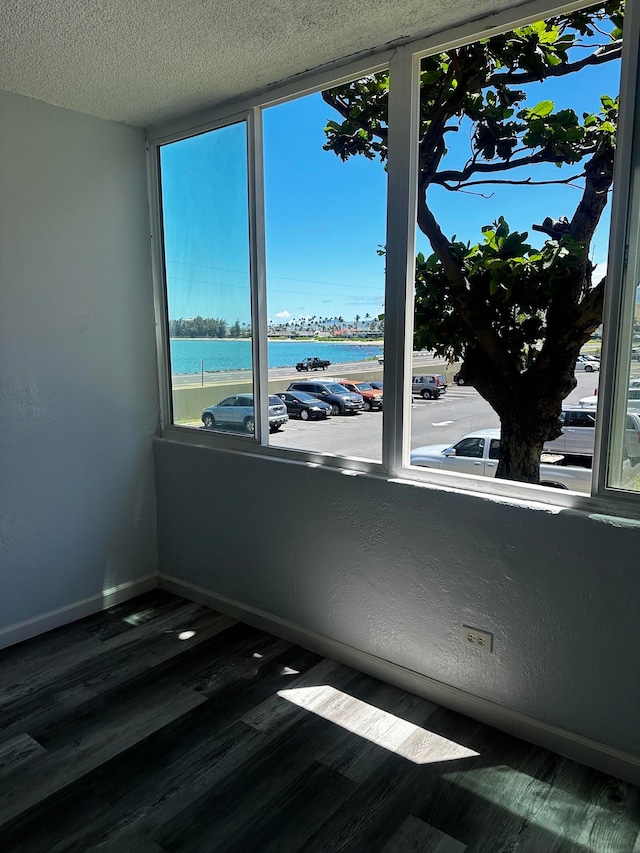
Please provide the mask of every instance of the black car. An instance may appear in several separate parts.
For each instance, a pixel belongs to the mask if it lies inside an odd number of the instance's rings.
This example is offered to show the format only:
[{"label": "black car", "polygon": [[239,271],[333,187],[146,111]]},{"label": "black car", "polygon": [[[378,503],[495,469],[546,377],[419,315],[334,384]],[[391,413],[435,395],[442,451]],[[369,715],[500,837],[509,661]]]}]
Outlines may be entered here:
[{"label": "black car", "polygon": [[329,404],[334,415],[343,414],[356,414],[364,409],[364,402],[361,395],[349,391],[343,386],[335,382],[325,382],[306,380],[291,383],[287,391],[303,391]]},{"label": "black car", "polygon": [[303,420],[314,419],[325,419],[331,416],[332,412],[330,404],[319,399],[309,393],[302,391],[286,391],[277,395],[284,403],[290,417],[298,417]]},{"label": "black car", "polygon": [[469,384],[462,375],[462,371],[459,371],[453,375],[453,382],[459,386],[461,386]]},{"label": "black car", "polygon": [[325,370],[330,366],[331,362],[328,360],[321,359],[317,357],[310,357],[312,358],[307,358],[296,364],[296,369],[298,372],[305,371],[316,370],[320,369]]}]

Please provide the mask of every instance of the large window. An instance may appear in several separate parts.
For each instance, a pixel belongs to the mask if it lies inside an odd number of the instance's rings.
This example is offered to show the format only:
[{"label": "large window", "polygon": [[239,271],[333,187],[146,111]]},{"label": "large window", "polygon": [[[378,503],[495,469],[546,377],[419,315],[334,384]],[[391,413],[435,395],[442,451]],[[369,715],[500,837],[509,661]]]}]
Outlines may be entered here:
[{"label": "large window", "polygon": [[244,121],[161,146],[160,152],[161,197],[164,228],[164,250],[173,422],[186,427],[254,434],[251,304],[250,294],[247,168],[247,127]]},{"label": "large window", "polygon": [[[501,430],[501,460],[484,474],[535,483],[542,458],[541,482],[554,475],[548,466],[592,468],[597,390],[600,362],[603,295],[606,270],[620,75],[621,36],[617,16],[596,5],[579,13],[568,13],[422,58],[419,74],[420,97],[414,333],[416,349],[424,351],[414,363],[411,387],[411,445],[414,464],[427,466],[438,460],[438,444],[451,445],[462,436],[492,428]],[[560,470],[556,478],[573,486],[576,480]],[[449,460],[451,470],[470,470],[462,463]],[[534,57],[531,44],[544,45]],[[592,427],[583,431],[581,418]],[[588,491],[589,476],[581,477]],[[589,411],[570,411],[572,405]]]},{"label": "large window", "polygon": [[[612,253],[609,244],[614,175],[628,175],[613,158],[629,161],[631,121],[617,137],[622,43],[622,10],[609,4],[508,27],[508,12],[502,13],[503,25],[474,38],[429,39],[353,65],[339,78],[325,74],[303,87],[234,106],[247,122],[212,114],[210,131],[153,138],[159,152],[172,425],[197,430],[202,440],[231,447],[234,436],[254,436],[256,452],[359,470],[442,481],[441,471],[463,471],[464,487],[514,493],[507,479],[590,493],[595,458],[596,489],[611,496],[640,490],[640,266],[637,188],[617,203]],[[635,56],[625,59],[628,110],[635,93]],[[629,264],[624,268],[622,231],[628,234]],[[617,293],[603,314],[603,292]],[[539,499],[563,500],[558,492]]]},{"label": "large window", "polygon": [[385,150],[387,133],[388,73],[384,72],[272,107],[263,112],[269,381],[270,390],[283,396],[290,418],[288,426],[271,437],[271,445],[381,461],[382,445],[384,306],[384,258],[386,199],[386,172],[380,163],[365,157],[350,157],[352,141],[341,131],[351,91],[378,114],[368,129],[373,145]]}]

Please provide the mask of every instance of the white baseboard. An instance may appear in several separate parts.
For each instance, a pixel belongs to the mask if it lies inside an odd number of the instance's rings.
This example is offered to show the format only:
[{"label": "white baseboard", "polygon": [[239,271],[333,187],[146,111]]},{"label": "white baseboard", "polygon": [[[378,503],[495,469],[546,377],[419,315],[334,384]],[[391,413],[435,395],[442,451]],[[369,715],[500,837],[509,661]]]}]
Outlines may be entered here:
[{"label": "white baseboard", "polygon": [[103,610],[158,587],[158,575],[156,572],[105,590],[89,598],[0,629],[0,649],[10,646],[22,641]]},{"label": "white baseboard", "polygon": [[640,785],[640,757],[613,748],[576,733],[545,722],[439,681],[307,629],[273,615],[160,572],[158,583],[160,588],[231,616],[329,658],[339,661],[360,671],[489,725],[603,772]]}]

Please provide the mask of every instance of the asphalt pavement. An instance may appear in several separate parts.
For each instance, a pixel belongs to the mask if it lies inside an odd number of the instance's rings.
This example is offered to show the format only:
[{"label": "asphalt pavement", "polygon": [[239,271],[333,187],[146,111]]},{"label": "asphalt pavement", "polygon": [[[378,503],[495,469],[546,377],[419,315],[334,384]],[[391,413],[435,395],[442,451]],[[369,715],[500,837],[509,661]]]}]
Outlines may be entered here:
[{"label": "asphalt pavement", "polygon": [[[270,436],[270,442],[273,446],[293,448],[361,458],[381,462],[382,434],[382,411],[353,415],[335,416],[325,421],[304,421],[291,419],[281,431]],[[470,386],[458,387],[452,383],[444,395],[437,400],[426,400],[413,396],[411,410],[411,449],[424,445],[445,443],[451,444],[471,431],[482,428],[499,427],[499,419],[488,403]],[[598,383],[598,374],[577,373],[578,385],[567,399],[566,403],[577,403],[581,397],[592,395]]]}]

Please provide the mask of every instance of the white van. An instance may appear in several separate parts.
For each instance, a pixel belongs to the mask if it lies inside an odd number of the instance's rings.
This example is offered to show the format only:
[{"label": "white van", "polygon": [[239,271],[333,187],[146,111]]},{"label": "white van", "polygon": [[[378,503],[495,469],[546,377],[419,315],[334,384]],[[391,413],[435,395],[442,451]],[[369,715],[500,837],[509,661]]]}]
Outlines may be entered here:
[{"label": "white van", "polygon": [[[563,406],[561,417],[563,426],[561,436],[554,440],[545,442],[543,450],[567,455],[592,457],[594,450],[596,411],[595,405],[589,406],[584,405],[572,406]],[[640,459],[640,413],[629,411],[627,415],[625,438],[625,448],[627,456],[634,462]],[[640,398],[638,404],[640,409]]]},{"label": "white van", "polygon": [[544,450],[565,455],[593,456],[596,414],[596,409],[579,406],[563,406],[560,418],[562,425],[562,432],[559,438],[544,443]]}]

